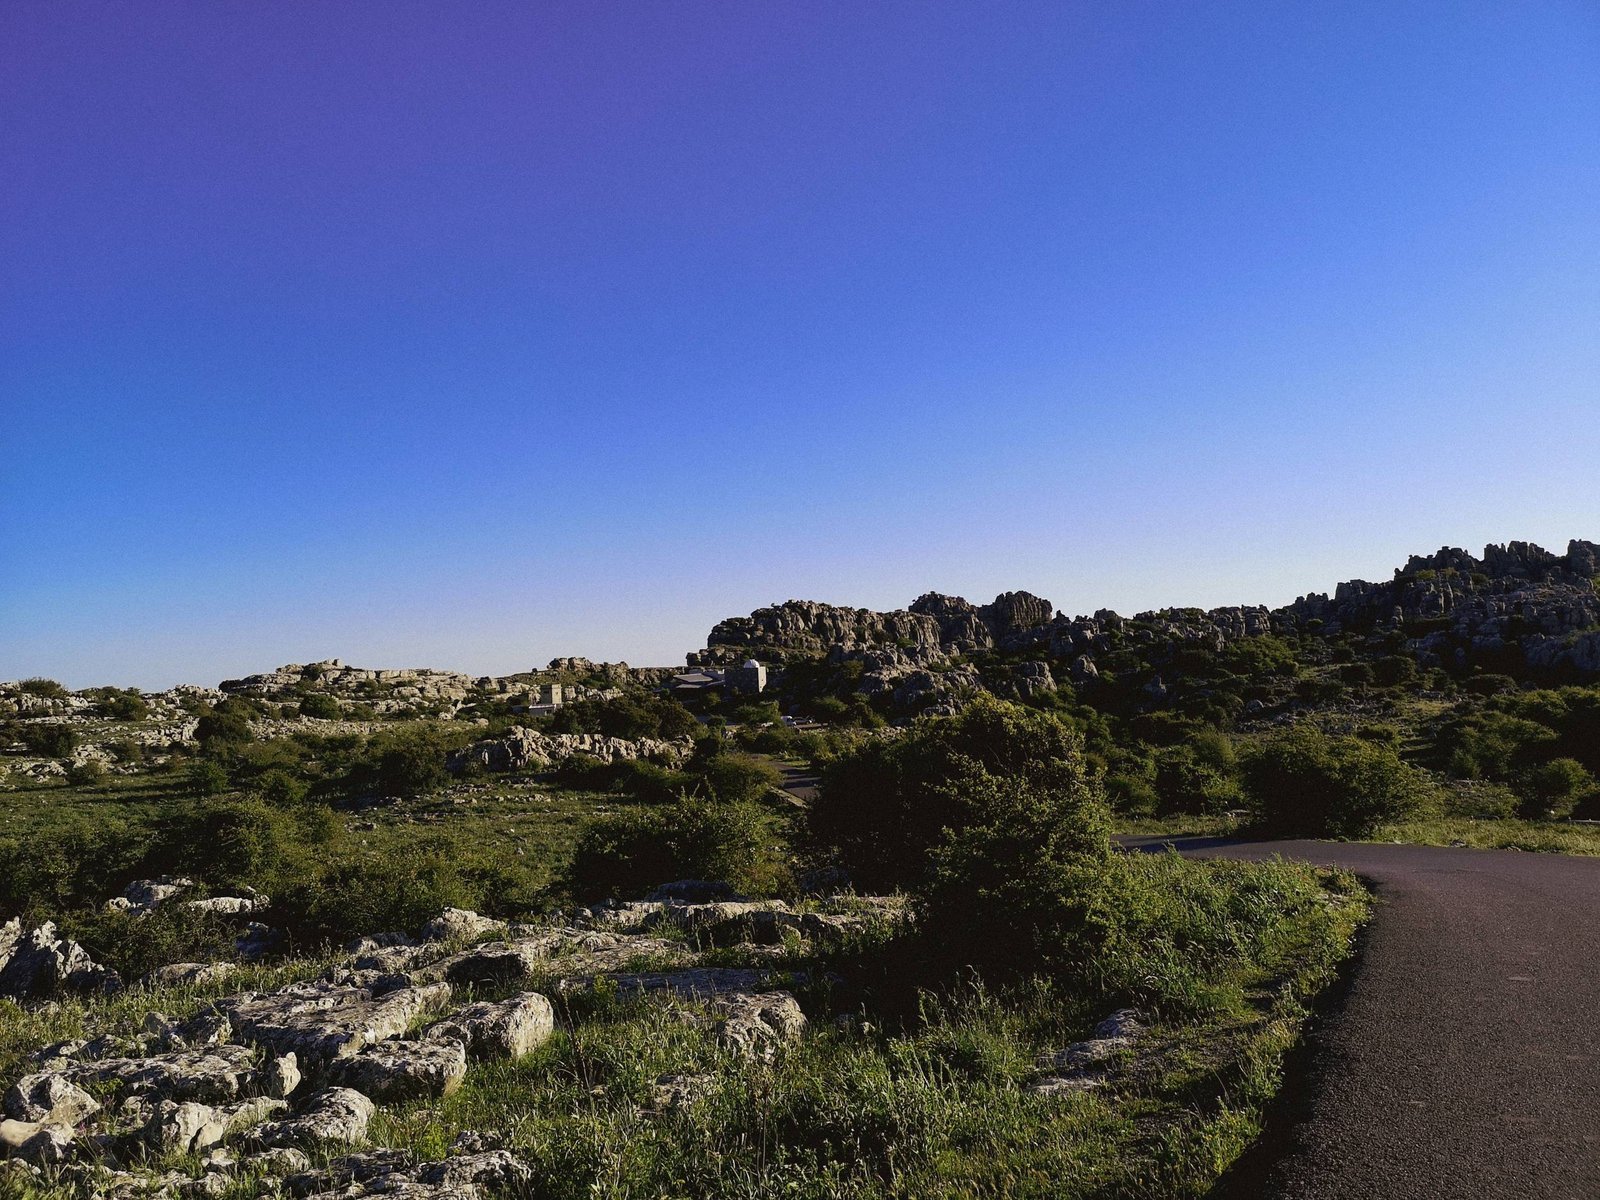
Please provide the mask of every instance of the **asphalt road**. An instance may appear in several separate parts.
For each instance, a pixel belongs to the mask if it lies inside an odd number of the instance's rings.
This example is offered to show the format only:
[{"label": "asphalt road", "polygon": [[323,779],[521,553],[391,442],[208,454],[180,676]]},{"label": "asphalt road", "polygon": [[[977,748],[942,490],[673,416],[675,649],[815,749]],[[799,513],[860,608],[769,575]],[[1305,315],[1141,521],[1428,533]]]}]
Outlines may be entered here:
[{"label": "asphalt road", "polygon": [[1375,885],[1379,904],[1344,992],[1316,1024],[1302,1056],[1288,1075],[1283,1109],[1274,1128],[1223,1183],[1220,1196],[1298,1200],[1495,1200],[1597,1200],[1600,1196],[1600,858],[1408,846],[1303,842],[1238,843],[1207,839],[1172,839],[1183,853],[1253,860],[1281,856],[1348,868]]}]

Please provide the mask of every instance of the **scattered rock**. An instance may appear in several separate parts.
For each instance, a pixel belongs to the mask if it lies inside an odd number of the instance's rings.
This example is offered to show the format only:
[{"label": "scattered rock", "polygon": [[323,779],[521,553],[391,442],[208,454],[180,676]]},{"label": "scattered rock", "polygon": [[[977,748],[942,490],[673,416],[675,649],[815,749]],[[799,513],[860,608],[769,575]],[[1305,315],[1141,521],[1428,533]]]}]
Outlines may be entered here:
[{"label": "scattered rock", "polygon": [[1112,1014],[1095,1027],[1091,1038],[1073,1044],[1063,1050],[1041,1057],[1037,1065],[1042,1074],[1029,1087],[1036,1094],[1050,1096],[1091,1090],[1106,1083],[1108,1063],[1121,1053],[1131,1048],[1146,1030],[1136,1010],[1126,1009]]},{"label": "scattered rock", "polygon": [[756,994],[742,992],[712,996],[707,1002],[708,1008],[722,1016],[716,1027],[717,1042],[733,1053],[750,1059],[771,1060],[783,1046],[797,1042],[805,1032],[807,1021],[796,999],[788,992],[776,991]]},{"label": "scattered rock", "polygon": [[480,1002],[468,1005],[427,1030],[426,1037],[432,1040],[449,1040],[459,1042],[474,1059],[517,1057],[530,1052],[550,1037],[555,1027],[553,1006],[543,994],[528,992],[503,1002]]},{"label": "scattered rock", "polygon": [[373,1102],[360,1092],[344,1087],[331,1087],[315,1093],[298,1115],[279,1121],[269,1122],[256,1128],[246,1139],[250,1147],[312,1146],[322,1143],[355,1143],[363,1137],[375,1109]]},{"label": "scattered rock", "polygon": [[25,1076],[5,1093],[4,1108],[7,1115],[19,1121],[66,1126],[76,1126],[101,1110],[100,1103],[62,1074],[55,1072],[44,1072]]},{"label": "scattered rock", "polygon": [[707,1074],[688,1074],[677,1073],[661,1075],[655,1080],[652,1094],[654,1107],[659,1110],[671,1110],[690,1106],[708,1094],[714,1084],[714,1076]]},{"label": "scattered rock", "polygon": [[473,911],[455,908],[446,908],[439,916],[432,919],[422,929],[425,940],[446,942],[451,941],[464,942],[492,933],[504,933],[507,928],[506,922],[482,916]]},{"label": "scattered rock", "polygon": [[181,962],[169,964],[156,968],[142,977],[141,981],[146,987],[165,986],[199,986],[212,984],[233,975],[238,969],[235,963],[223,962],[203,963]]},{"label": "scattered rock", "polygon": [[467,1070],[466,1045],[453,1039],[427,1041],[392,1041],[370,1046],[357,1055],[335,1059],[326,1074],[330,1082],[355,1089],[378,1101],[387,1103],[446,1095],[458,1088]]},{"label": "scattered rock", "polygon": [[216,1001],[217,1010],[230,1020],[239,1038],[271,1048],[281,1055],[292,1053],[313,1066],[358,1053],[367,1046],[405,1033],[417,1019],[449,1002],[450,985],[401,986],[387,990],[317,980],[294,984],[268,993],[246,993]]}]

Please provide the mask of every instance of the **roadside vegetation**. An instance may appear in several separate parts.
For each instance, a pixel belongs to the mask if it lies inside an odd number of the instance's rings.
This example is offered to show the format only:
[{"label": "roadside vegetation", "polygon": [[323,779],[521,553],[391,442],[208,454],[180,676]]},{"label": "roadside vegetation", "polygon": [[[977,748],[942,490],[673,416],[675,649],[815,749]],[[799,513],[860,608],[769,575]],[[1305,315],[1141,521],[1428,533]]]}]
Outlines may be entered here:
[{"label": "roadside vegetation", "polygon": [[[811,1032],[770,1057],[739,1056],[656,1000],[594,985],[550,992],[558,1005],[558,1033],[528,1056],[473,1066],[462,1088],[443,1098],[385,1106],[368,1132],[371,1142],[439,1157],[462,1131],[493,1129],[531,1169],[537,1196],[1198,1196],[1252,1139],[1315,996],[1335,975],[1367,910],[1363,891],[1351,877],[1288,864],[1209,863],[1116,852],[1104,767],[1072,713],[981,698],[953,717],[928,717],[890,736],[859,728],[794,732],[776,721],[701,725],[693,748],[673,762],[570,760],[552,770],[451,773],[446,764],[484,728],[439,721],[396,722],[362,735],[257,737],[261,717],[227,701],[203,713],[192,750],[173,748],[135,772],[0,793],[0,910],[58,924],[128,981],[167,963],[231,960],[240,920],[175,905],[137,916],[103,906],[132,878],[192,878],[197,894],[267,893],[276,940],[263,964],[228,982],[23,1010],[0,1001],[0,1065],[7,1081],[24,1071],[26,1052],[51,1039],[134,1033],[149,1007],[181,1019],[221,991],[315,976],[349,937],[420,927],[447,907],[536,921],[572,903],[641,896],[672,878],[723,879],[744,895],[785,899],[800,913],[840,886],[900,897],[911,918],[873,923],[830,945],[684,947],[702,965],[786,972]],[[1115,1012],[1137,1013],[1138,1039],[1100,1064],[1084,1086],[1040,1089],[1049,1060]],[[775,790],[783,763],[802,763],[822,776],[816,801],[800,807]],[[654,701],[607,721],[645,737],[670,728]],[[1330,752],[1310,765],[1341,780],[1372,765]],[[660,1079],[693,1077],[691,1098],[663,1100]],[[233,1195],[272,1185],[240,1176]]]}]

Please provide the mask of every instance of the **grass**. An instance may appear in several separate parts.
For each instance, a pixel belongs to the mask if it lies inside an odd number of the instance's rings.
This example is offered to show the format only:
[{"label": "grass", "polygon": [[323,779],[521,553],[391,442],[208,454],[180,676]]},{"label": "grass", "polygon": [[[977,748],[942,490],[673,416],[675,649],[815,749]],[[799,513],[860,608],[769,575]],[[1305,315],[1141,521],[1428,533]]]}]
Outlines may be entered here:
[{"label": "grass", "polygon": [[1600,855],[1600,825],[1582,824],[1564,821],[1540,821],[1512,818],[1478,818],[1435,816],[1386,824],[1378,829],[1371,840],[1435,846],[1463,846],[1487,849],[1503,849],[1590,856]]}]

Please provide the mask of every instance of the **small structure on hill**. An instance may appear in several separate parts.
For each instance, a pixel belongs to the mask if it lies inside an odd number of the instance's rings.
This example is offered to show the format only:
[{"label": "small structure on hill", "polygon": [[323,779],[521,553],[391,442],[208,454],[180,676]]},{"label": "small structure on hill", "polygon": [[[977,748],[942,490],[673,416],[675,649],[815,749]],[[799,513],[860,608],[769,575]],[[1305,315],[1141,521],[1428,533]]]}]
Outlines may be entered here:
[{"label": "small structure on hill", "polygon": [[759,695],[767,686],[767,670],[765,666],[752,657],[739,666],[727,668],[725,672],[725,686],[730,693],[745,695]]}]

